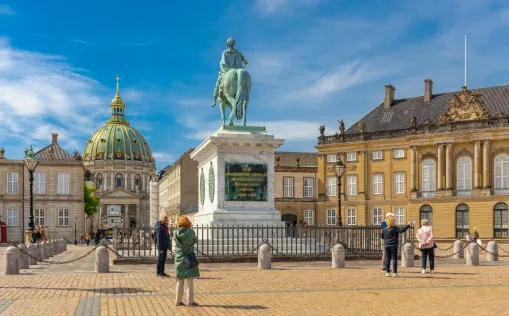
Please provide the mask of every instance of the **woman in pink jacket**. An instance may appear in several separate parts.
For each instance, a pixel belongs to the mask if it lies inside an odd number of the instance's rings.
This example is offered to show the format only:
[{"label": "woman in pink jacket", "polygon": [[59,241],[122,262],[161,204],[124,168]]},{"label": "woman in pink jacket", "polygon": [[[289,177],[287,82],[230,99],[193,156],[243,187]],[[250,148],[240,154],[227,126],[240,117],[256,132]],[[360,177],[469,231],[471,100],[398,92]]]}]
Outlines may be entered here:
[{"label": "woman in pink jacket", "polygon": [[436,247],[433,238],[433,233],[431,228],[428,224],[428,220],[424,218],[421,222],[421,228],[417,232],[416,236],[419,244],[419,247],[422,253],[422,272],[420,273],[426,274],[426,261],[429,256],[430,273],[434,274],[434,248]]}]

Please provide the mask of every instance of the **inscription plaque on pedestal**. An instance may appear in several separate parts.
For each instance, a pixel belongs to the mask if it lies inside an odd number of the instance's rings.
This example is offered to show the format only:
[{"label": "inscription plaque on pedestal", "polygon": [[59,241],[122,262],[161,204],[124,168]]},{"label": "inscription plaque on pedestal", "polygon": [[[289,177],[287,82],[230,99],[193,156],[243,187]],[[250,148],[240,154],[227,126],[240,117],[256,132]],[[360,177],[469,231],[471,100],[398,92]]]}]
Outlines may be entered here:
[{"label": "inscription plaque on pedestal", "polygon": [[267,184],[267,164],[251,163],[225,163],[225,201],[268,201]]}]

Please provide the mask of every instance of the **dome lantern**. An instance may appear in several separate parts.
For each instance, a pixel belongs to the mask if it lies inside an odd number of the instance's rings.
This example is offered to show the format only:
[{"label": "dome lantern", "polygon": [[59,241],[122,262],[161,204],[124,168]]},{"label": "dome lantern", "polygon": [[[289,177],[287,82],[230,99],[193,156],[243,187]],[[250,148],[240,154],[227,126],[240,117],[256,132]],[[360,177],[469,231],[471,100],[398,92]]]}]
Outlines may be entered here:
[{"label": "dome lantern", "polygon": [[111,117],[110,121],[119,122],[124,122],[128,124],[127,120],[125,118],[125,104],[121,96],[120,95],[119,82],[121,78],[119,78],[118,73],[115,79],[117,80],[116,87],[116,93],[110,104],[111,110]]}]

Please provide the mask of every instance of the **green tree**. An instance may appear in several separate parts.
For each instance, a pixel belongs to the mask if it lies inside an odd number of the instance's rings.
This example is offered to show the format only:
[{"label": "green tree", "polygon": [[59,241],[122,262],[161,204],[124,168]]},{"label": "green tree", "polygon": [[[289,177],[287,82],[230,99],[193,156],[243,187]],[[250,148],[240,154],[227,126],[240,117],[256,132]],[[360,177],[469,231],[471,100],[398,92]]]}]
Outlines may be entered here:
[{"label": "green tree", "polygon": [[96,191],[95,186],[91,186],[89,187],[85,180],[84,187],[84,200],[85,204],[84,211],[87,216],[87,219],[91,220],[90,221],[90,228],[89,232],[93,230],[93,223],[92,219],[95,213],[97,212],[100,201],[99,197],[95,196],[94,193]]}]

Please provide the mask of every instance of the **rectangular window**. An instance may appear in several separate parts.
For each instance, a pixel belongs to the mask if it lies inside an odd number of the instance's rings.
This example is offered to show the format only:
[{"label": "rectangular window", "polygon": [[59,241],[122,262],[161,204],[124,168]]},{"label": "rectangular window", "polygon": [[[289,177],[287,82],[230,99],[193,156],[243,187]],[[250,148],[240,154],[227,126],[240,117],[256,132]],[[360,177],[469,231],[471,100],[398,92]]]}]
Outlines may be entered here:
[{"label": "rectangular window", "polygon": [[405,192],[405,173],[403,172],[398,172],[394,173],[394,193],[397,194],[404,194]]},{"label": "rectangular window", "polygon": [[18,209],[12,208],[8,208],[7,211],[7,226],[16,226],[20,225],[18,223],[19,218],[18,215]]},{"label": "rectangular window", "polygon": [[383,208],[374,208],[373,211],[373,225],[380,225],[383,220]]},{"label": "rectangular window", "polygon": [[314,192],[313,188],[314,184],[314,179],[312,178],[304,178],[304,197],[306,198],[310,198],[314,196]]},{"label": "rectangular window", "polygon": [[395,220],[396,225],[404,225],[405,223],[405,208],[401,207],[394,208]]},{"label": "rectangular window", "polygon": [[70,180],[70,174],[66,173],[59,173],[58,176],[58,194],[69,194]]},{"label": "rectangular window", "polygon": [[398,149],[393,151],[393,157],[396,159],[400,158],[404,158],[405,156],[405,150],[403,149]]},{"label": "rectangular window", "polygon": [[8,173],[7,176],[7,194],[18,194],[18,173]]},{"label": "rectangular window", "polygon": [[351,196],[353,196],[357,194],[357,176],[347,176],[347,194]]},{"label": "rectangular window", "polygon": [[347,225],[357,225],[357,212],[356,208],[348,208],[347,211]]},{"label": "rectangular window", "polygon": [[337,156],[335,155],[327,155],[327,163],[333,163],[337,162]]},{"label": "rectangular window", "polygon": [[383,174],[373,174],[373,194],[375,195],[379,195],[383,194]]},{"label": "rectangular window", "polygon": [[45,194],[45,186],[46,184],[45,173],[34,173],[34,194]]},{"label": "rectangular window", "polygon": [[69,210],[67,209],[59,209],[58,212],[58,226],[69,226]]},{"label": "rectangular window", "polygon": [[314,210],[304,210],[304,221],[309,225],[314,225]]},{"label": "rectangular window", "polygon": [[285,178],[283,179],[284,183],[284,197],[292,197],[294,196],[293,183],[294,179],[292,178]]},{"label": "rectangular window", "polygon": [[327,195],[330,196],[336,196],[337,190],[337,178],[335,177],[328,177],[327,180]]},{"label": "rectangular window", "polygon": [[355,152],[351,152],[353,153],[347,153],[346,157],[346,161],[349,162],[356,161],[357,159],[357,153]]},{"label": "rectangular window", "polygon": [[44,209],[35,209],[34,212],[34,222],[35,226],[44,225],[45,225],[45,220],[44,215],[45,217],[45,213]]},{"label": "rectangular window", "polygon": [[336,225],[336,209],[328,209],[327,212],[327,225]]},{"label": "rectangular window", "polygon": [[375,160],[379,160],[383,159],[383,152],[381,151],[373,151],[372,154],[372,159]]}]

